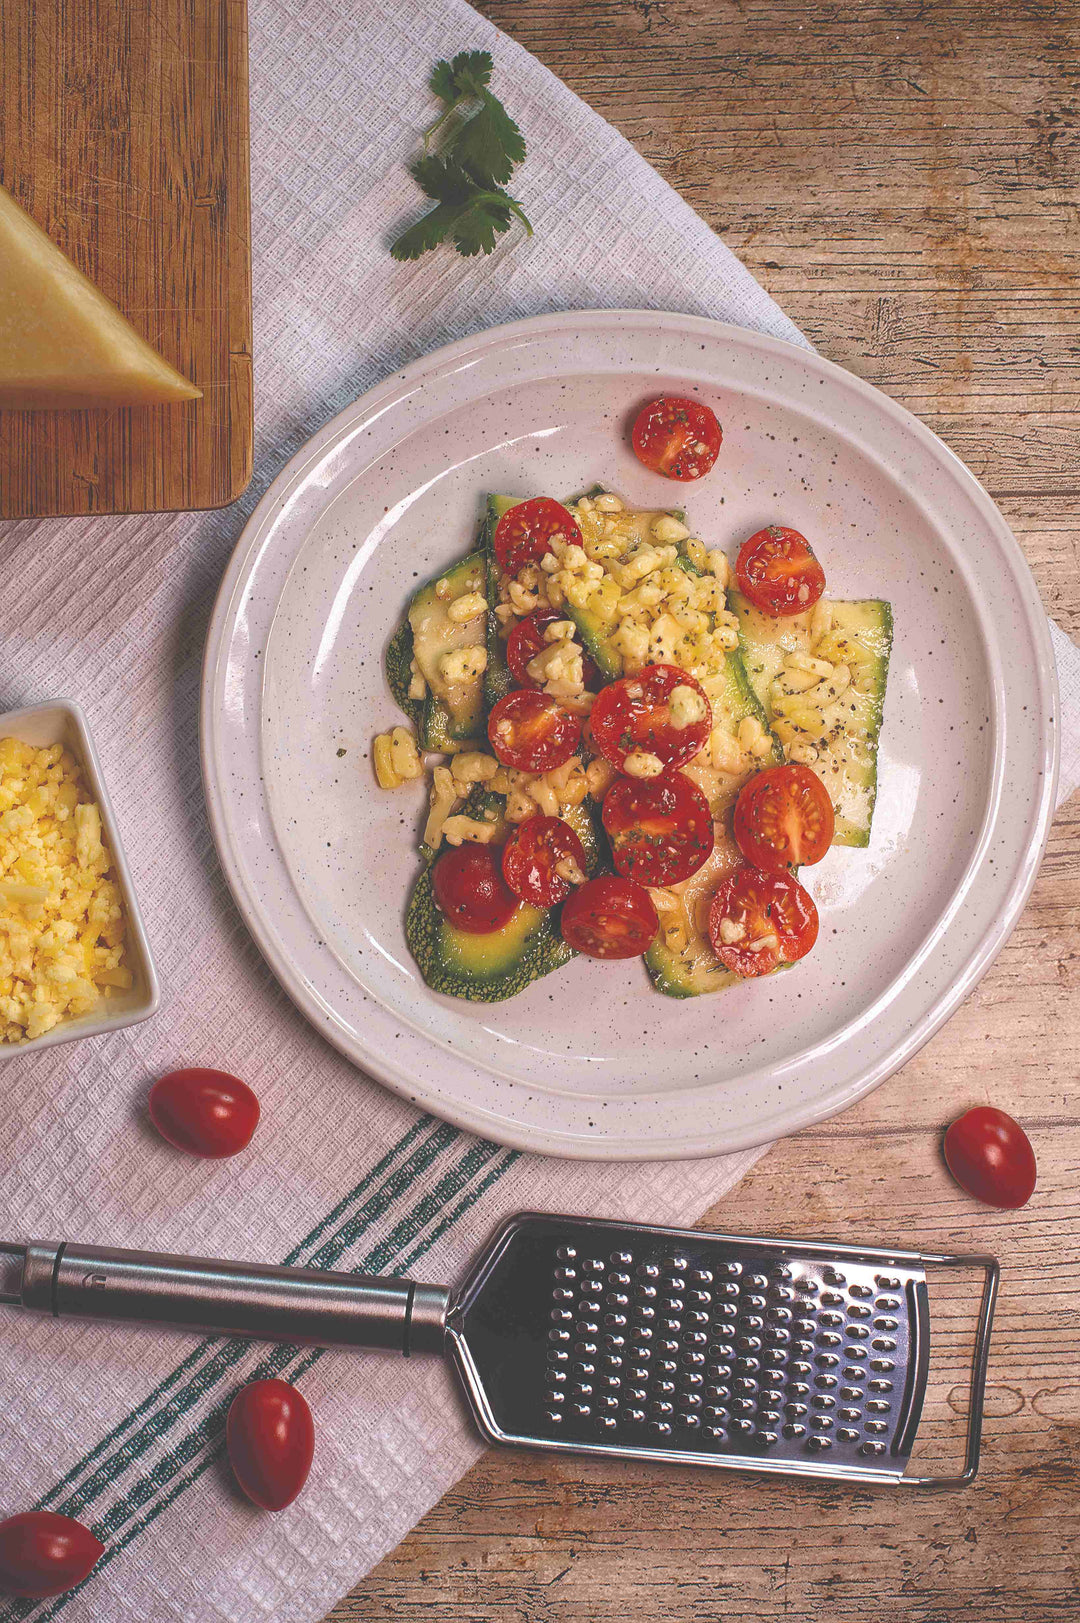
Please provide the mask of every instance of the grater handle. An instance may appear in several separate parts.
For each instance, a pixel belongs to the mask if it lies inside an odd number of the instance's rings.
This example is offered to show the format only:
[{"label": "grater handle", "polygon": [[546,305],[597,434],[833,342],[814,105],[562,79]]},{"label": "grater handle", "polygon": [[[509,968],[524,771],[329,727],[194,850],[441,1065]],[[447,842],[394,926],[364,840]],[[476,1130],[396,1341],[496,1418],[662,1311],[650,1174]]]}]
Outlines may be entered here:
[{"label": "grater handle", "polygon": [[979,1467],[983,1410],[991,1331],[1001,1269],[996,1259],[987,1255],[925,1255],[921,1258],[925,1266],[938,1268],[981,1267],[984,1275],[984,1284],[970,1371],[968,1422],[964,1468],[960,1475],[947,1477],[900,1476],[899,1486],[936,1489],[953,1489],[968,1486],[975,1479]]},{"label": "grater handle", "polygon": [[55,1242],[31,1242],[23,1246],[0,1241],[0,1253],[22,1263],[18,1289],[0,1294],[0,1302],[62,1316],[168,1324],[191,1330],[310,1345],[385,1348],[403,1353],[443,1351],[449,1291],[403,1279],[187,1257]]}]

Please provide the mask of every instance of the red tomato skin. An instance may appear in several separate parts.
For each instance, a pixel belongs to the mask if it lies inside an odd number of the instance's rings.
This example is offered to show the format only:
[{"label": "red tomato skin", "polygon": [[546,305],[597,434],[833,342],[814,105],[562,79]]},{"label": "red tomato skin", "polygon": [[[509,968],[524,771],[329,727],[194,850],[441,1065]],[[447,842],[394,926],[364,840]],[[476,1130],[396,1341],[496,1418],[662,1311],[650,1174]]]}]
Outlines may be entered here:
[{"label": "red tomato skin", "polygon": [[0,1522],[0,1590],[7,1594],[23,1598],[41,1599],[56,1596],[74,1587],[86,1578],[104,1551],[104,1545],[81,1523],[65,1516],[45,1511],[32,1511],[18,1514]]},{"label": "red tomato skin", "polygon": [[548,497],[535,497],[517,504],[506,512],[497,523],[493,538],[493,550],[502,569],[510,575],[515,575],[528,564],[537,562],[552,549],[549,539],[556,534],[563,534],[568,543],[579,543],[581,536],[579,526],[571,513],[561,504]]},{"label": "red tomato skin", "polygon": [[[711,707],[702,685],[679,667],[664,663],[645,667],[634,675],[613,681],[601,690],[590,714],[589,732],[594,748],[621,771],[628,754],[638,750],[654,754],[670,769],[686,764],[704,746],[712,727]],[[659,711],[666,713],[669,695],[678,686],[687,686],[696,691],[705,702],[705,718],[682,729],[675,729],[668,719],[655,720]],[[629,695],[640,687],[643,695],[639,700]]]},{"label": "red tomato skin", "polygon": [[[736,561],[736,580],[739,591],[762,613],[780,618],[796,615],[807,611],[819,600],[825,588],[824,572],[809,543],[800,533],[786,526],[770,525],[751,536],[741,547]],[[797,563],[790,578],[783,578],[782,558],[790,555]],[[776,559],[780,573],[774,576],[768,569],[769,559]],[[800,601],[797,592],[804,584],[808,590],[807,598]]]},{"label": "red tomato skin", "polygon": [[470,842],[454,847],[447,847],[435,862],[432,882],[437,906],[455,928],[471,934],[487,934],[503,927],[517,910],[517,899],[506,886],[498,859],[489,847]]},{"label": "red tomato skin", "polygon": [[[565,764],[579,749],[581,737],[581,722],[547,695],[528,689],[517,689],[498,701],[490,712],[487,736],[500,763],[515,769],[528,772],[544,772]],[[513,729],[509,735],[503,729]]]},{"label": "red tomato skin", "polygon": [[315,1436],[311,1411],[303,1395],[294,1387],[278,1379],[253,1380],[238,1391],[230,1407],[225,1431],[230,1464],[245,1495],[264,1510],[279,1512],[295,1500],[307,1479],[314,1454]]},{"label": "red tomato skin", "polygon": [[514,828],[503,848],[502,869],[507,886],[516,897],[534,906],[551,907],[565,900],[573,888],[572,883],[554,872],[555,864],[564,857],[570,857],[584,874],[588,865],[585,852],[577,833],[561,818],[539,815],[528,818]]},{"label": "red tomato skin", "polygon": [[[518,686],[539,691],[543,686],[528,675],[527,664],[545,647],[543,632],[548,625],[566,618],[566,614],[551,610],[536,610],[514,626],[507,641],[506,652],[507,664]],[[598,668],[588,653],[583,650],[582,659],[584,685],[591,691],[596,691],[601,684]]]},{"label": "red tomato skin", "polygon": [[237,1154],[248,1145],[259,1122],[260,1108],[254,1092],[241,1080],[227,1073],[211,1069],[189,1068],[166,1074],[155,1083],[149,1096],[149,1112],[156,1129],[173,1147],[204,1159],[223,1159]]},{"label": "red tomato skin", "polygon": [[691,398],[675,396],[662,396],[645,405],[638,414],[633,427],[632,443],[639,460],[652,471],[680,481],[691,481],[706,475],[715,463],[722,441],[722,430],[715,415],[710,408]]},{"label": "red tomato skin", "polygon": [[950,1125],[944,1139],[945,1159],[954,1179],[972,1196],[983,1203],[1003,1209],[1015,1209],[1025,1205],[1036,1188],[1037,1168],[1033,1148],[1023,1128],[1005,1112],[990,1106],[979,1106],[970,1110]]},{"label": "red tomato skin", "polygon": [[[602,822],[610,841],[615,869],[621,874],[651,886],[665,886],[678,883],[696,873],[712,854],[716,836],[707,800],[698,787],[679,772],[673,772],[646,782],[620,776],[608,789],[602,805]],[[670,824],[674,827],[655,833],[658,824]]]},{"label": "red tomato skin", "polygon": [[[750,865],[770,872],[783,872],[790,866],[811,866],[822,860],[830,847],[835,830],[835,811],[824,784],[811,768],[801,763],[788,763],[755,773],[740,790],[733,816],[733,834],[740,851]],[[798,844],[781,849],[764,837],[768,827],[766,807],[769,802],[783,814],[786,801],[800,826]],[[799,818],[797,808],[799,800],[809,804],[809,817]]]},{"label": "red tomato skin", "polygon": [[[659,928],[659,921],[648,891],[634,881],[619,875],[601,875],[577,888],[564,904],[561,919],[562,933],[568,944],[585,955],[606,960],[616,960],[639,956],[650,946]],[[620,933],[610,933],[600,920],[620,925]]]},{"label": "red tomato skin", "polygon": [[554,623],[559,617],[554,610],[537,610],[516,624],[511,631],[506,647],[507,664],[516,683],[522,687],[539,691],[543,686],[528,675],[527,664],[544,648],[543,632],[547,624]]}]

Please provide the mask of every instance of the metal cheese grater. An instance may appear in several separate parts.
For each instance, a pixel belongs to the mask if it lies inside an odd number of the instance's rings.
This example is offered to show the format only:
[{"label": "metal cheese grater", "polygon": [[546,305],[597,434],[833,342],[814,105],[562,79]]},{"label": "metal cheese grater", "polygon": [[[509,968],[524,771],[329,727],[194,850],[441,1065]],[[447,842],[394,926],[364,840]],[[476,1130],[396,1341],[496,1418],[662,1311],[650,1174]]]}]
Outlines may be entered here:
[{"label": "metal cheese grater", "polygon": [[[404,1280],[163,1256],[66,1244],[0,1245],[21,1267],[20,1289],[0,1301],[53,1313],[159,1322],[270,1340],[451,1354],[482,1434],[496,1443],[873,1483],[952,1487],[968,1484],[977,1473],[986,1364],[999,1268],[988,1255],[948,1256],[524,1214],[504,1223],[457,1292]],[[980,1267],[985,1280],[972,1364],[966,1462],[959,1477],[905,1476],[926,1392],[930,1330],[927,1269]]]}]

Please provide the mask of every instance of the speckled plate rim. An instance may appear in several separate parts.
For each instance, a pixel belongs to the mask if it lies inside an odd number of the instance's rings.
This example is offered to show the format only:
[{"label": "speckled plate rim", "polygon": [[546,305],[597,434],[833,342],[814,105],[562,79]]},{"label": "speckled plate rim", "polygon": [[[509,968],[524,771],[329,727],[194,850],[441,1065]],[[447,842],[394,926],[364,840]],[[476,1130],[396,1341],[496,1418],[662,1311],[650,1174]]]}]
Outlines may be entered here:
[{"label": "speckled plate rim", "polygon": [[[279,474],[249,519],[223,577],[206,644],[201,703],[201,750],[208,815],[223,870],[244,920],[279,982],[308,1020],[351,1061],[399,1094],[456,1125],[521,1150],[579,1158],[629,1161],[702,1157],[765,1143],[835,1115],[880,1084],[924,1046],[988,969],[1013,929],[1034,884],[1053,817],[1058,765],[1056,672],[1045,611],[1022,552],[990,497],[956,455],[916,418],[871,385],[807,350],[779,339],[704,318],[650,311],[561,312],[495,327],[422,357],[359,398],[315,435]],[[1030,680],[1028,719],[1034,729],[1039,789],[1027,811],[1026,834],[1006,863],[978,875],[996,896],[992,920],[973,943],[949,982],[903,1036],[841,1085],[738,1126],[715,1124],[682,1133],[621,1133],[609,1114],[604,1138],[485,1106],[464,1094],[418,1080],[416,1063],[366,1041],[342,1020],[330,996],[296,962],[297,931],[321,948],[279,850],[260,853],[275,881],[273,897],[245,854],[243,833],[254,825],[239,804],[244,794],[265,795],[257,769],[239,794],[230,782],[224,703],[233,658],[250,658],[251,642],[246,597],[250,576],[263,551],[281,532],[294,558],[305,539],[295,534],[305,489],[316,476],[328,506],[337,496],[359,425],[372,422],[442,377],[461,372],[493,352],[558,337],[571,344],[576,331],[616,333],[637,325],[660,334],[735,344],[792,373],[809,372],[914,439],[963,493],[1009,567],[1009,579],[1035,659],[1022,675]],[[1008,767],[1009,737],[999,723],[993,782],[976,854],[984,859],[1005,813],[1000,788]],[[1005,690],[996,652],[991,671],[996,698]],[[437,1045],[414,1028],[407,1040],[433,1050]],[[308,512],[305,535],[318,515]]]}]

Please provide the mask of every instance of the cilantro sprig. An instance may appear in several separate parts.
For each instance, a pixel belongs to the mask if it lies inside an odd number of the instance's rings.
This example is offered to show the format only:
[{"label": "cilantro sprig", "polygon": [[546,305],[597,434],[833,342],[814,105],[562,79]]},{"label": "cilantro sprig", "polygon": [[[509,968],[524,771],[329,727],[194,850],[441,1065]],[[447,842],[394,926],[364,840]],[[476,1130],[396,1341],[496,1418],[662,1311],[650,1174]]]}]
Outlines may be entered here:
[{"label": "cilantro sprig", "polygon": [[[531,237],[533,230],[521,204],[504,189],[514,169],[525,157],[525,142],[521,131],[489,86],[494,64],[488,51],[472,51],[436,63],[428,85],[443,104],[443,110],[423,134],[424,154],[410,165],[410,171],[423,192],[436,205],[393,243],[390,254],[397,260],[414,260],[449,239],[464,257],[493,251],[498,236],[508,231],[517,217]],[[427,150],[441,132],[443,136],[438,154]]]}]

